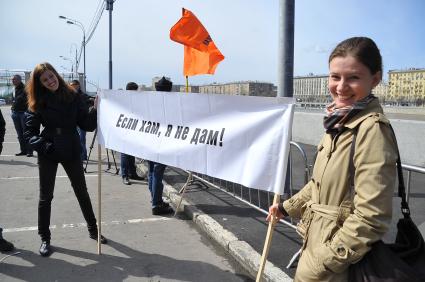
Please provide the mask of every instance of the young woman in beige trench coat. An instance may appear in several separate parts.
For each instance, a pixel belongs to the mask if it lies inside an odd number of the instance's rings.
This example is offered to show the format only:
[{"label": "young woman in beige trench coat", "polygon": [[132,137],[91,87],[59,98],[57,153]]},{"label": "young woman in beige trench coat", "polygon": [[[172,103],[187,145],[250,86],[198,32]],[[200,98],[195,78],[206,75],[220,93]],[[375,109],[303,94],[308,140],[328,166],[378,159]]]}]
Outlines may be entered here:
[{"label": "young woman in beige trench coat", "polygon": [[[272,205],[269,209],[268,221],[274,213],[278,219],[288,216],[301,219],[298,229],[304,235],[303,249],[295,276],[295,281],[348,281],[348,267],[362,258],[370,249],[371,244],[381,239],[388,229],[392,213],[392,196],[395,188],[396,172],[396,146],[391,129],[377,98],[371,94],[372,89],[382,80],[382,61],[379,49],[371,39],[363,37],[354,37],[343,41],[334,49],[329,58],[329,88],[333,101],[327,108],[327,115],[324,119],[325,134],[317,147],[317,156],[311,180],[295,195],[281,204]],[[356,132],[355,148],[353,157],[354,171],[354,188],[350,194],[350,151],[354,132]]]}]

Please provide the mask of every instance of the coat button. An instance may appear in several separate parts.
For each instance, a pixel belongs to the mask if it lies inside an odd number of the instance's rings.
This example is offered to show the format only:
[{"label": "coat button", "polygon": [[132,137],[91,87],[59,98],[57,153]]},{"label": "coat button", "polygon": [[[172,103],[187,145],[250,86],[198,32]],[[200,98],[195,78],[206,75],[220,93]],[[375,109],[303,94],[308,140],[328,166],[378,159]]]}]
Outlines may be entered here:
[{"label": "coat button", "polygon": [[341,245],[337,247],[336,251],[339,256],[344,257],[345,257],[345,256],[347,252],[345,248]]}]

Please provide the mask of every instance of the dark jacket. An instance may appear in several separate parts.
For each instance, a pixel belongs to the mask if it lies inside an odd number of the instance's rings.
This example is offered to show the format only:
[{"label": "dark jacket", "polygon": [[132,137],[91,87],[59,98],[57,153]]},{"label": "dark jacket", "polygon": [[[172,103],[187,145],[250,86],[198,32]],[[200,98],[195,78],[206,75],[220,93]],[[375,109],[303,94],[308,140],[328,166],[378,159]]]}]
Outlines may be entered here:
[{"label": "dark jacket", "polygon": [[[80,147],[79,136],[76,128],[79,127],[86,131],[91,131],[95,130],[97,123],[97,113],[94,107],[88,108],[81,95],[75,95],[71,102],[65,102],[61,100],[54,94],[48,92],[48,98],[45,106],[40,107],[36,112],[26,112],[26,129],[24,135],[30,146],[40,154],[59,162],[80,158]],[[40,134],[40,124],[45,128]]]},{"label": "dark jacket", "polygon": [[0,111],[0,146],[1,148],[4,140],[4,138],[6,129],[5,126],[6,124],[3,116],[1,110]]},{"label": "dark jacket", "polygon": [[78,93],[82,96],[83,101],[87,106],[88,107],[92,107],[94,104],[94,97],[91,96],[85,93],[79,89]]},{"label": "dark jacket", "polygon": [[15,87],[15,96],[12,103],[11,110],[13,111],[22,112],[26,111],[28,107],[27,102],[27,95],[25,91],[25,87],[23,83],[21,82],[20,84]]}]

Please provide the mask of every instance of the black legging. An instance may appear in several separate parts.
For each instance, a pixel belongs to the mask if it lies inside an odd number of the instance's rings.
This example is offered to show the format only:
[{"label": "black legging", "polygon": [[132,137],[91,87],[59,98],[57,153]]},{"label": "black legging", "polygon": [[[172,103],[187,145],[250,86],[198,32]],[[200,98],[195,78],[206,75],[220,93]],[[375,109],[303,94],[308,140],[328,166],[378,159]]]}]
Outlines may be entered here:
[{"label": "black legging", "polygon": [[[53,196],[56,174],[58,166],[58,162],[49,159],[42,155],[38,155],[40,183],[40,188],[38,212],[38,233],[43,241],[50,241],[51,235],[49,228],[51,213],[51,203]],[[90,233],[97,233],[96,219],[93,210],[89,194],[88,193],[83,169],[83,165],[79,155],[75,160],[63,162],[61,163],[69,178],[74,191],[85,219]]]}]

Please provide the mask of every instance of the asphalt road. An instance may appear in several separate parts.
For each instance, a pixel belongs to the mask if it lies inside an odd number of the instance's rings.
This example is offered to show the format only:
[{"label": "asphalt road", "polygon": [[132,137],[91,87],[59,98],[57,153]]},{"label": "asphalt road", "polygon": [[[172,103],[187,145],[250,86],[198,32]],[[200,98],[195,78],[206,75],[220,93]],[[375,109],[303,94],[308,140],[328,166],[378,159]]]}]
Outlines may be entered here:
[{"label": "asphalt road", "polygon": [[[51,223],[53,254],[46,259],[38,254],[40,239],[37,233],[38,177],[37,157],[15,156],[19,147],[15,131],[10,116],[10,107],[1,107],[7,126],[3,152],[0,156],[0,191],[1,195],[0,216],[0,224],[4,229],[3,236],[15,245],[15,251],[10,253],[0,253],[0,281],[165,281],[252,281],[251,277],[226,253],[214,242],[208,239],[193,222],[183,216],[179,218],[155,216],[151,215],[150,196],[146,182],[135,182],[129,186],[123,185],[113,165],[108,172],[102,172],[102,232],[109,240],[108,245],[102,245],[102,255],[97,255],[97,243],[89,238],[83,217],[67,176],[61,166],[58,171],[52,208]],[[90,160],[86,179],[95,212],[97,208],[97,163]],[[108,168],[104,149],[102,150],[102,170]],[[87,136],[88,147],[92,139],[92,133]],[[91,159],[97,156],[97,148],[94,148]]]},{"label": "asphalt road", "polygon": [[[205,281],[250,281],[250,276],[229,255],[228,251],[220,247],[223,243],[210,234],[205,234],[205,229],[196,225],[182,214],[178,219],[151,216],[148,190],[145,182],[137,182],[128,187],[122,184],[112,162],[110,171],[103,174],[102,210],[103,233],[112,242],[103,248],[103,255],[97,255],[95,242],[89,238],[85,227],[81,225],[84,221],[69,183],[63,171],[59,169],[52,215],[52,224],[57,225],[52,231],[52,243],[55,247],[55,253],[48,259],[38,256],[39,239],[36,231],[38,184],[36,158],[14,157],[18,146],[8,109],[3,107],[3,112],[8,124],[4,155],[0,156],[0,190],[9,199],[0,205],[0,223],[6,230],[3,236],[14,242],[21,254],[6,258],[0,265],[0,281]],[[221,190],[196,183],[188,188],[184,198],[191,205],[220,225],[225,232],[229,232],[261,255],[267,230],[265,215]],[[288,270],[286,267],[293,255],[299,250],[301,242],[297,232],[283,224],[277,224],[268,260],[292,278],[295,272],[296,262]],[[413,173],[410,200],[413,219],[425,235],[425,175]],[[186,181],[188,175],[177,169],[166,168],[165,180],[170,186],[168,193],[176,194]],[[295,150],[292,155],[294,188],[302,187],[304,178],[302,160]],[[86,178],[95,209],[97,183],[96,162],[89,162]],[[400,217],[398,197],[394,196],[394,221],[386,239],[393,240],[395,233],[395,222]],[[302,144],[310,164],[314,154],[314,146]],[[271,195],[261,194],[261,207],[267,207]],[[238,194],[243,193],[231,184],[228,192]],[[104,150],[102,169],[108,167]],[[225,185],[221,180],[211,180],[216,185]],[[89,133],[87,140],[89,146],[93,136]],[[97,153],[97,149],[93,148],[91,160]],[[242,260],[247,258],[246,253],[242,252]],[[252,268],[251,260],[247,266]]]}]

